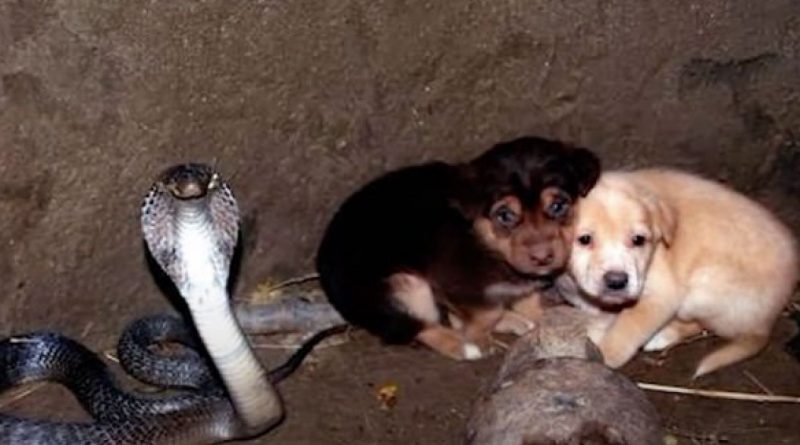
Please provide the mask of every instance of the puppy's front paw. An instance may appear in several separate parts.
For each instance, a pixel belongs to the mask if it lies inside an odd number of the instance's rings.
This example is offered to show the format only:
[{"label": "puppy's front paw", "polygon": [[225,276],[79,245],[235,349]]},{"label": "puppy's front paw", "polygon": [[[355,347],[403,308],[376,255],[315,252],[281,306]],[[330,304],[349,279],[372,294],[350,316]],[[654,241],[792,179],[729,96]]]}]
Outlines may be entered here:
[{"label": "puppy's front paw", "polygon": [[422,331],[418,334],[417,340],[433,349],[441,354],[456,360],[477,360],[486,357],[489,349],[481,346],[490,344],[491,338],[489,337],[472,340],[465,338],[460,332],[441,326],[433,326]]},{"label": "puppy's front paw", "polygon": [[510,333],[519,336],[523,335],[531,330],[536,326],[535,322],[513,311],[505,311],[503,316],[494,328],[494,332],[501,333]]},{"label": "puppy's front paw", "polygon": [[590,317],[587,323],[586,330],[587,335],[595,345],[600,345],[614,320],[614,316],[610,314],[602,314]]},{"label": "puppy's front paw", "polygon": [[602,354],[606,365],[611,368],[618,368],[623,366],[632,358],[636,351],[637,350],[630,350],[631,348],[624,344],[621,345],[610,342],[606,339],[605,339],[599,343],[599,348]]}]

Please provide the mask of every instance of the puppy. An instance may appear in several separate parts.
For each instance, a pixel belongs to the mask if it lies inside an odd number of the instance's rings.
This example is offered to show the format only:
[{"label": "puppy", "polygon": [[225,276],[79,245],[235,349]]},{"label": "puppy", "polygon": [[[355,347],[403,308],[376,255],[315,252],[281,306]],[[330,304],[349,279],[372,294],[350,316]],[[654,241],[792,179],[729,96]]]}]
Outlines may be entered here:
[{"label": "puppy", "polygon": [[[774,322],[792,294],[798,278],[797,246],[789,230],[762,206],[724,186],[689,174],[667,170],[650,169],[627,172],[607,172],[579,206],[575,230],[576,236],[568,269],[574,283],[559,281],[559,286],[570,301],[584,307],[588,304],[601,309],[622,308],[607,330],[596,338],[608,366],[621,367],[643,346],[645,350],[661,350],[706,329],[730,341],[705,357],[696,369],[695,378],[756,354],[768,341]],[[575,284],[578,292],[570,292],[570,284]]]},{"label": "puppy", "polygon": [[[506,308],[547,285],[565,266],[572,238],[573,202],[591,189],[600,173],[599,159],[587,149],[569,147],[550,140],[526,137],[497,145],[469,163],[453,165],[437,162],[397,170],[372,181],[345,201],[333,218],[324,235],[317,256],[317,267],[323,288],[333,306],[350,322],[391,343],[408,343],[414,339],[453,359],[478,359],[487,353],[491,332],[502,318],[504,329],[522,333],[533,324],[506,314]],[[459,320],[458,327],[450,326],[449,319]]]}]

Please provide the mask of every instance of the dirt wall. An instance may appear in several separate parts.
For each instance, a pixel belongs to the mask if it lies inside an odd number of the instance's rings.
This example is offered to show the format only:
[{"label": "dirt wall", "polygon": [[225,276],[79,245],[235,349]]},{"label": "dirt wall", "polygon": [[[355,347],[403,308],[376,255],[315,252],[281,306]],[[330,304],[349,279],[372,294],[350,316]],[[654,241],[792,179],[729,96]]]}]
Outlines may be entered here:
[{"label": "dirt wall", "polygon": [[391,168],[432,158],[462,160],[505,138],[529,133],[565,139],[596,149],[610,166],[667,163],[725,179],[767,203],[798,228],[800,223],[800,10],[793,0],[644,2],[615,0],[448,1],[186,1],[182,2],[54,0],[50,1],[1,0],[0,9],[0,334],[48,326],[96,342],[139,314],[167,307],[144,265],[138,225],[138,204],[156,172],[169,164],[189,160],[215,162],[230,179],[245,214],[245,252],[239,291],[245,292],[264,279],[308,272],[321,230],[339,201],[358,184]]}]

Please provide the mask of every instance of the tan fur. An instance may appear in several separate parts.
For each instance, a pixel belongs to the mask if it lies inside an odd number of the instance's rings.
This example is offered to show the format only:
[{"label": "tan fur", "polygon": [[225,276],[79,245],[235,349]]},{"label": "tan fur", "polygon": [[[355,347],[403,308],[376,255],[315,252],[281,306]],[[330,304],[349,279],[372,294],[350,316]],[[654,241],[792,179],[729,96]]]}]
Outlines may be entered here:
[{"label": "tan fur", "polygon": [[[515,310],[504,310],[500,318],[495,324],[490,332],[487,332],[487,335],[491,333],[514,334],[520,336],[535,328],[538,318],[526,316]],[[461,318],[453,312],[448,312],[448,319],[451,327],[458,331],[464,332],[467,328],[466,323],[462,320],[463,314]],[[526,300],[533,297],[529,297],[524,300]]]},{"label": "tan fur", "polygon": [[531,295],[516,302],[512,306],[512,310],[530,320],[537,321],[542,317],[544,309],[542,303],[542,295],[538,292],[531,293]]},{"label": "tan fur", "polygon": [[521,336],[533,329],[536,325],[533,320],[526,317],[512,310],[506,310],[501,318],[494,327],[494,332],[501,333],[507,333]]},{"label": "tan fur", "polygon": [[480,349],[477,345],[467,342],[465,338],[456,330],[439,325],[430,325],[418,333],[416,338],[420,343],[424,344],[443,355],[456,360],[471,360],[478,359],[482,357]]},{"label": "tan fur", "polygon": [[[731,342],[704,358],[696,370],[695,376],[703,375],[756,354],[767,342],[775,320],[789,299],[798,280],[798,262],[797,245],[789,230],[762,206],[722,185],[689,174],[666,170],[640,170],[632,172],[608,172],[581,203],[575,228],[576,241],[582,234],[592,233],[592,246],[574,244],[569,268],[571,275],[590,299],[608,302],[599,283],[605,267],[617,267],[633,275],[641,273],[641,288],[622,291],[623,298],[636,301],[634,305],[622,311],[599,343],[607,364],[613,367],[623,366],[646,343],[649,350],[668,347],[704,328]],[[647,242],[641,247],[630,246],[631,234],[637,231],[648,234]],[[676,319],[687,324],[675,324]]]},{"label": "tan fur", "polygon": [[652,337],[643,348],[646,351],[658,351],[667,349],[677,345],[686,340],[701,334],[704,332],[703,326],[695,322],[684,322],[678,319],[674,319]]},{"label": "tan fur", "polygon": [[[558,219],[548,216],[546,211],[553,203],[564,198],[564,193],[555,187],[549,187],[541,190],[539,206],[526,212],[517,196],[510,195],[502,197],[492,204],[492,212],[503,205],[519,216],[519,223],[513,228],[504,227],[487,217],[477,217],[473,222],[473,231],[485,247],[496,253],[515,269],[524,273],[545,275],[553,271],[552,264],[563,264],[567,261],[572,235],[572,210],[568,210],[564,219]],[[571,200],[567,206],[573,207]]]},{"label": "tan fur", "polygon": [[487,218],[479,217],[473,223],[474,232],[485,246],[489,247],[495,252],[499,253],[501,257],[507,260],[512,257],[512,251],[511,238],[500,236],[491,220]]},{"label": "tan fur", "polygon": [[428,325],[417,335],[417,340],[449,357],[460,360],[480,359],[491,350],[491,332],[510,332],[520,336],[534,327],[533,322],[500,307],[495,307],[484,309],[475,309],[468,313],[463,313],[452,307],[450,312],[451,327],[441,326],[433,293],[427,281],[417,275],[406,273],[396,273],[389,278],[389,282],[394,292],[393,297],[399,306],[416,318]]},{"label": "tan fur", "polygon": [[478,310],[474,310],[468,314],[463,328],[463,332],[468,341],[479,346],[482,351],[490,351],[492,348],[492,339],[491,334],[504,316],[505,310],[502,306]]}]

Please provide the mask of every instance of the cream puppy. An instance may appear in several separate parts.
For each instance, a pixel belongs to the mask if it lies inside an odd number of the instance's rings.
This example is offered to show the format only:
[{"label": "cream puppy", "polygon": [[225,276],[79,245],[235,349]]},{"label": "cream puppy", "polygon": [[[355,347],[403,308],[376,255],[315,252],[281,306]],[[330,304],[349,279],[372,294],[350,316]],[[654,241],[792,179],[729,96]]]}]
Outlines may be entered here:
[{"label": "cream puppy", "polygon": [[598,330],[594,336],[609,366],[620,367],[632,358],[639,349],[658,350],[671,346],[689,336],[708,330],[730,341],[703,359],[696,370],[695,378],[756,354],[768,341],[774,322],[790,298],[798,279],[798,248],[790,231],[762,206],[723,185],[678,171],[649,169],[629,172],[607,172],[579,206],[574,243],[569,266],[572,283],[567,279],[559,283],[568,300],[590,310],[622,308],[606,331]]}]

